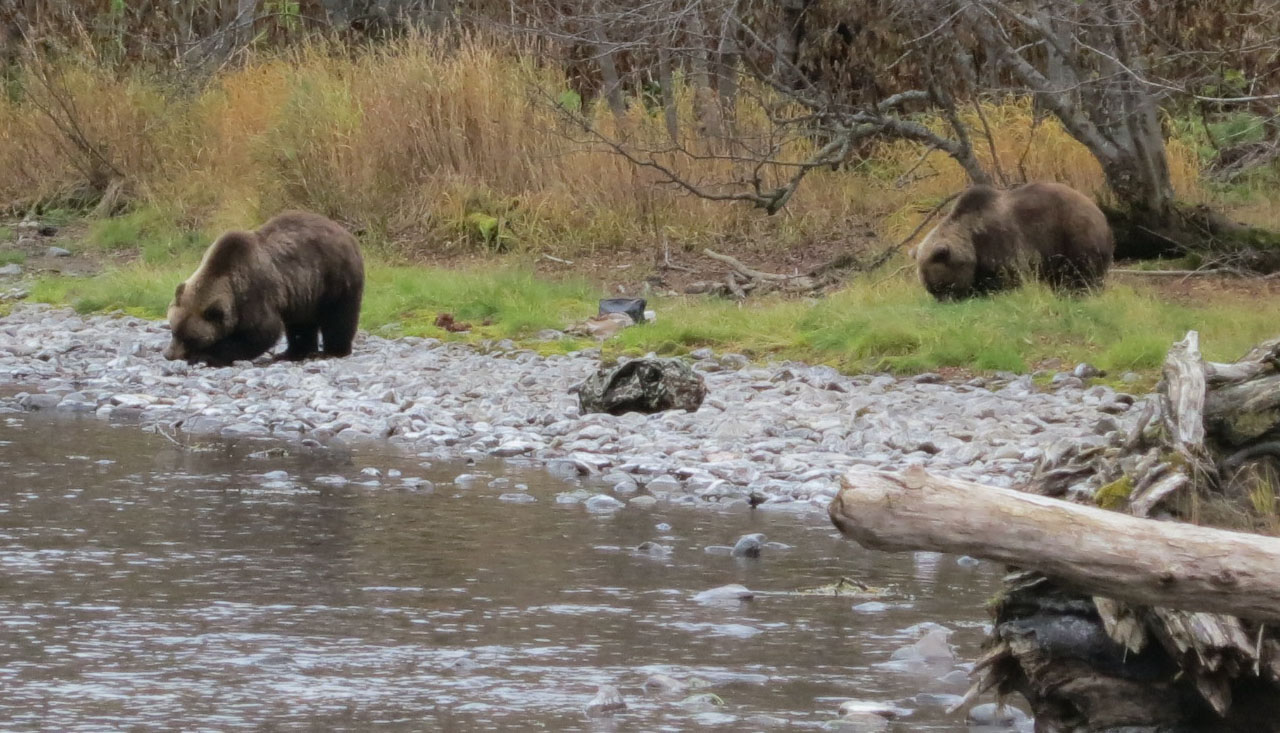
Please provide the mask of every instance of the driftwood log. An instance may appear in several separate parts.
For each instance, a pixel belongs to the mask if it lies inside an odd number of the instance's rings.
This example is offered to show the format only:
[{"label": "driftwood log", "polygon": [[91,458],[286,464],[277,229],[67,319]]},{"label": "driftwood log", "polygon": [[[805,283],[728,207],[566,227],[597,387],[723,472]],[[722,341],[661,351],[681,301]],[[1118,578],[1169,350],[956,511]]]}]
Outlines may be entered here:
[{"label": "driftwood log", "polygon": [[1215,364],[1201,358],[1198,335],[1192,332],[1168,352],[1160,388],[1130,422],[1128,430],[1106,438],[1087,436],[1070,445],[1049,447],[1024,493],[910,471],[903,474],[851,471],[829,510],[841,532],[870,547],[961,552],[1010,564],[1002,592],[992,604],[995,621],[966,703],[986,690],[1024,695],[1036,715],[1036,731],[1153,733],[1179,731],[1280,731],[1280,578],[1280,538],[1196,525],[1217,524],[1276,533],[1280,458],[1280,340],[1264,343],[1233,364]]},{"label": "driftwood log", "polygon": [[861,469],[850,470],[843,479],[844,487],[828,508],[832,520],[842,533],[869,548],[885,550],[919,550],[976,555],[1050,575],[1063,586],[1132,603],[1223,613],[1280,625],[1280,538],[1148,519],[1011,490],[932,475],[916,467],[901,474]]}]

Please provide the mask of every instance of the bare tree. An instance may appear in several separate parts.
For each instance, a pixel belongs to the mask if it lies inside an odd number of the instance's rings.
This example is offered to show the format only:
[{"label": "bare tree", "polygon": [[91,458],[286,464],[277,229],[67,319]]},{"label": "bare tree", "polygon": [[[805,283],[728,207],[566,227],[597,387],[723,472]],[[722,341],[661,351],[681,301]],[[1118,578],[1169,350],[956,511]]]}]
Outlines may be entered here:
[{"label": "bare tree", "polygon": [[[729,132],[718,123],[744,102],[758,105],[773,126],[766,139],[753,141],[726,135],[739,175],[713,183],[681,176],[657,154],[724,160],[690,148],[672,135],[672,146],[657,151],[605,136],[585,125],[590,134],[638,164],[655,170],[670,183],[711,198],[747,201],[773,214],[786,204],[811,169],[836,164],[877,139],[907,139],[951,156],[974,182],[1008,184],[1015,178],[1002,168],[979,100],[991,95],[1029,96],[1098,160],[1113,198],[1116,218],[1128,235],[1144,236],[1164,247],[1231,232],[1222,219],[1178,205],[1171,180],[1162,121],[1163,110],[1196,103],[1269,105],[1273,115],[1280,93],[1280,62],[1256,58],[1280,44],[1280,5],[1270,0],[1232,0],[1229,10],[1191,2],[1175,12],[1149,0],[873,0],[860,4],[827,0],[708,0],[634,3],[596,0],[589,5],[563,1],[541,16],[540,32],[562,41],[575,41],[575,29],[592,20],[622,31],[632,70],[656,65],[661,86],[671,83],[673,68],[687,73],[700,104],[701,127],[715,136]],[[1169,15],[1194,13],[1196,26],[1213,25],[1213,13],[1249,13],[1250,38],[1234,47],[1213,47],[1223,39],[1182,32]],[[1232,96],[1205,94],[1206,81],[1223,75],[1222,66],[1238,65],[1252,73],[1253,92]],[[821,141],[814,155],[803,161],[787,156],[788,143],[802,138]],[[978,112],[974,130],[961,112],[970,104]],[[923,124],[921,112],[944,120],[942,129]],[[992,153],[984,164],[975,148],[985,143]]]}]

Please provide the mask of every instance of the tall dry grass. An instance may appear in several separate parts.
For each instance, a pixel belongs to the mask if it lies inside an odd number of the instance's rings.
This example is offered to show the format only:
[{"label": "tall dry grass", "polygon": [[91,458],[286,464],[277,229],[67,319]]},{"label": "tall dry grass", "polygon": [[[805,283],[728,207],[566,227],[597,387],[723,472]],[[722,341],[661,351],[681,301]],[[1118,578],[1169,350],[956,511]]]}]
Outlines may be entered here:
[{"label": "tall dry grass", "polygon": [[[417,253],[500,245],[571,254],[625,248],[691,248],[728,239],[775,248],[843,237],[854,223],[879,218],[884,235],[896,238],[913,228],[929,205],[966,185],[962,169],[937,151],[920,163],[920,147],[904,143],[882,143],[869,158],[839,171],[815,170],[785,212],[770,218],[751,208],[703,200],[663,183],[655,172],[630,165],[553,107],[569,87],[558,70],[509,45],[476,38],[444,40],[417,37],[360,53],[320,43],[221,72],[196,88],[138,69],[119,71],[91,61],[29,68],[0,101],[0,171],[0,201],[50,196],[80,187],[95,164],[125,178],[138,205],[158,209],[185,227],[212,230],[255,223],[286,207],[310,208],[358,226],[401,250]],[[1097,162],[1052,119],[1035,121],[1028,102],[1015,100],[983,106],[992,141],[976,137],[980,157],[995,158],[1008,180],[1057,180],[1097,194],[1104,190]],[[710,187],[752,176],[750,167],[724,160],[698,160],[671,151],[661,112],[635,103],[625,119],[615,120],[602,104],[590,124],[608,136],[621,136],[688,178]],[[1187,198],[1202,199],[1195,152],[1173,140],[1169,150],[1176,185]],[[745,93],[735,119],[743,140],[763,140],[770,134],[764,111]],[[700,139],[690,94],[682,85],[677,96],[684,144],[689,150],[712,150],[713,141]],[[803,138],[785,142],[782,157],[799,161],[812,152],[813,143]],[[788,168],[765,169],[766,183],[783,181]],[[976,131],[984,125],[972,108],[966,112]]]}]

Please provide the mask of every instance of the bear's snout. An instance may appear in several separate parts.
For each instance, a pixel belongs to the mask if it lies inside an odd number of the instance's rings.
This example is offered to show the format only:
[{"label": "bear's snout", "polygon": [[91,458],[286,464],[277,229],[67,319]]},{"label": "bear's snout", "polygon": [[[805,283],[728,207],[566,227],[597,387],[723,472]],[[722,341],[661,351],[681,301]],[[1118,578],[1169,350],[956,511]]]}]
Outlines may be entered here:
[{"label": "bear's snout", "polygon": [[165,349],[163,353],[164,357],[168,360],[179,360],[184,358],[185,352],[180,342],[176,340],[171,340],[170,344]]}]

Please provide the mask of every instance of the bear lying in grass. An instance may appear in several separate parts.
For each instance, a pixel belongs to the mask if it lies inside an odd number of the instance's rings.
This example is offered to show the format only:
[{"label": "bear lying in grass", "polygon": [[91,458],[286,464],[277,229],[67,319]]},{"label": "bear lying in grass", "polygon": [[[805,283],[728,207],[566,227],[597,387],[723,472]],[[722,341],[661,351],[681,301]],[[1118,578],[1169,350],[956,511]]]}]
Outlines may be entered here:
[{"label": "bear lying in grass", "polygon": [[1057,291],[1076,293],[1099,288],[1111,263],[1114,248],[1113,235],[1104,215],[1091,199],[1069,187],[1054,183],[1032,183],[1004,191],[980,184],[963,192],[946,218],[913,250],[921,282],[939,301],[989,293],[1017,286],[1028,271]]},{"label": "bear lying in grass", "polygon": [[273,348],[283,332],[289,345],[281,358],[297,361],[317,354],[323,338],[323,355],[336,357],[350,354],[358,320],[364,284],[363,260],[356,239],[338,224],[318,214],[293,211],[280,214],[254,232],[234,231],[225,233],[207,249],[197,271],[177,287],[168,314],[172,340],[163,355],[169,359],[223,366],[239,360],[251,360]]}]

